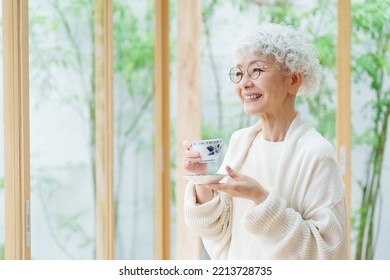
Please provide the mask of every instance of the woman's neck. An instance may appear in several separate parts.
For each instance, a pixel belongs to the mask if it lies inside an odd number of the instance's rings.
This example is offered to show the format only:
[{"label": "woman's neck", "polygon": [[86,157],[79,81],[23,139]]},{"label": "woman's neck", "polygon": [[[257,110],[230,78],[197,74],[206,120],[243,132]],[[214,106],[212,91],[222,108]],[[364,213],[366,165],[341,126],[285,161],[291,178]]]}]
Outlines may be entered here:
[{"label": "woman's neck", "polygon": [[261,115],[262,124],[262,128],[263,138],[268,141],[275,142],[284,141],[285,137],[290,126],[292,122],[297,114],[297,110],[296,112],[294,108],[293,110],[289,110],[275,115]]}]

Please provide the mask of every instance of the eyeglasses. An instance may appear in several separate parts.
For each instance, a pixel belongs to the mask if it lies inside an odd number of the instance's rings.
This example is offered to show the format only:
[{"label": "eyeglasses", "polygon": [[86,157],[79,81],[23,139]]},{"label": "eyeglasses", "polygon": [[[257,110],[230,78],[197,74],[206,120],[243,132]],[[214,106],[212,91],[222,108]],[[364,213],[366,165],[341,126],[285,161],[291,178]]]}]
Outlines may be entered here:
[{"label": "eyeglasses", "polygon": [[[265,69],[274,68],[279,68],[276,66],[270,66],[254,64],[248,67],[246,71],[250,79],[256,80],[261,74]],[[244,72],[238,67],[232,67],[229,72],[230,80],[235,83],[239,83],[242,79],[244,76]]]}]

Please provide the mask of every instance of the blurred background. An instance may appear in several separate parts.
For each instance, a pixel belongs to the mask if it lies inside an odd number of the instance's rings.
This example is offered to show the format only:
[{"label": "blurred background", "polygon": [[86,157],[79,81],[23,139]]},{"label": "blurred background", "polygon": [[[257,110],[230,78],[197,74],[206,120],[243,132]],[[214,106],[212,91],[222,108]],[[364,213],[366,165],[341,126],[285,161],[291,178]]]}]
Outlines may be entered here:
[{"label": "blurred background", "polygon": [[[30,118],[32,243],[31,259],[92,259],[96,257],[95,238],[95,178],[94,61],[93,0],[29,0]],[[154,171],[154,101],[153,97],[154,37],[154,1],[113,0],[114,40],[114,145],[115,259],[153,259],[155,250]],[[311,98],[299,97],[297,101],[304,118],[336,146],[337,73],[336,68],[337,34],[337,0],[294,1],[282,0],[202,0],[201,59],[201,92],[202,138],[222,138],[228,143],[231,133],[239,128],[253,124],[257,120],[244,115],[227,73],[234,63],[231,46],[239,32],[264,22],[274,22],[292,25],[307,34],[319,49],[323,73],[320,89]],[[390,57],[390,0],[351,0],[351,40],[352,175],[351,192],[351,259],[390,259],[390,243],[386,241],[390,231],[390,180],[390,133],[387,129],[390,113],[390,67],[387,62]],[[172,146],[176,145],[176,97],[181,92],[176,92],[176,40],[177,36],[176,15],[176,1],[170,1],[170,105],[172,109],[170,118]],[[4,134],[0,133],[0,259],[4,259]],[[175,260],[176,186],[175,172],[177,155],[172,149],[171,160],[171,250],[171,258]],[[0,130],[4,131],[3,116],[3,98],[0,98]],[[3,85],[3,60],[0,56],[0,80]],[[214,171],[219,167],[217,162],[209,168]],[[3,86],[0,90],[3,97]]]}]

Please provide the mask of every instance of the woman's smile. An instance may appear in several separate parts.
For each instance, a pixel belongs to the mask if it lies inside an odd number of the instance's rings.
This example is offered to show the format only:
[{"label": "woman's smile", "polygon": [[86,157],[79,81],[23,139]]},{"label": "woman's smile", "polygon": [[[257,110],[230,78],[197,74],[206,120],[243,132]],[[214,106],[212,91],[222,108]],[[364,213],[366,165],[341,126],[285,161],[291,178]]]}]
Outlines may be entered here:
[{"label": "woman's smile", "polygon": [[251,102],[255,102],[262,98],[263,95],[261,94],[244,94],[243,99],[244,102],[247,103]]}]

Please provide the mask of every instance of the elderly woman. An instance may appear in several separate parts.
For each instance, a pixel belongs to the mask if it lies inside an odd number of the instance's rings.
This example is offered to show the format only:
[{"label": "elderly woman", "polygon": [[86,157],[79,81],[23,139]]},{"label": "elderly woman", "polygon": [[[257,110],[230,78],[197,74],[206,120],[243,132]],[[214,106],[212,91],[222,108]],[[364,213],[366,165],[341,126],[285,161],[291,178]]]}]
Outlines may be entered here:
[{"label": "elderly woman", "polygon": [[[219,172],[230,174],[218,184],[200,185],[188,184],[185,195],[185,222],[196,234],[200,236],[211,259],[347,259],[347,219],[344,186],[336,159],[333,146],[313,128],[305,124],[295,106],[295,100],[298,92],[308,94],[315,90],[319,79],[319,64],[316,49],[306,41],[302,34],[288,26],[270,24],[259,27],[239,38],[236,48],[236,64],[229,72],[230,78],[235,86],[235,90],[246,114],[259,117],[259,121],[253,126],[241,129],[232,134],[226,154]],[[201,163],[199,154],[191,150],[191,141],[185,141],[183,164],[186,170],[194,175],[206,172],[207,163]]]}]

